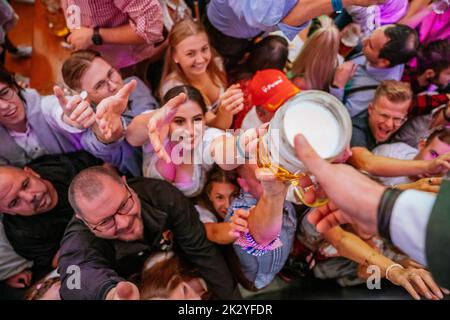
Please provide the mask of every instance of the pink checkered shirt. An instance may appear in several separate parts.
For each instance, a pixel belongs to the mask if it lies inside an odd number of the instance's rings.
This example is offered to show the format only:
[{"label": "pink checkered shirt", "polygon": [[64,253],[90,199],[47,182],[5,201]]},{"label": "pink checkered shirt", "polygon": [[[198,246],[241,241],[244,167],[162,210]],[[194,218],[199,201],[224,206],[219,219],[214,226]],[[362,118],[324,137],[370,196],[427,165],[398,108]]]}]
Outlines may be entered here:
[{"label": "pink checkered shirt", "polygon": [[152,56],[156,50],[153,44],[163,40],[162,32],[163,28],[163,20],[162,11],[158,0],[61,0],[61,4],[67,19],[67,8],[71,5],[76,5],[80,8],[81,18],[81,26],[91,28],[96,26],[105,28],[116,27],[129,23],[140,37],[144,38],[147,44],[135,45],[122,45],[106,44],[99,46],[93,46],[92,48],[101,52],[105,58],[117,68],[122,68],[133,65]]}]

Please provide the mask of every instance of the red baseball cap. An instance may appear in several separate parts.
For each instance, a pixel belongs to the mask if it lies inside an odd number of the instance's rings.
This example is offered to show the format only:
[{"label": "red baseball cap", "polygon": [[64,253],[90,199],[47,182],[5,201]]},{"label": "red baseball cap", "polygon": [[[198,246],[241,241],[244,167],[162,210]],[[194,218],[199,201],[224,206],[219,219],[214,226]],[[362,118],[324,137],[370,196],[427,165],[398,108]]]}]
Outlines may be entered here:
[{"label": "red baseball cap", "polygon": [[250,81],[248,88],[248,91],[251,96],[251,100],[254,105],[260,106],[271,112],[275,112],[282,104],[290,98],[300,92],[300,89],[291,82],[282,71],[275,69],[265,69],[267,70],[258,71]]}]

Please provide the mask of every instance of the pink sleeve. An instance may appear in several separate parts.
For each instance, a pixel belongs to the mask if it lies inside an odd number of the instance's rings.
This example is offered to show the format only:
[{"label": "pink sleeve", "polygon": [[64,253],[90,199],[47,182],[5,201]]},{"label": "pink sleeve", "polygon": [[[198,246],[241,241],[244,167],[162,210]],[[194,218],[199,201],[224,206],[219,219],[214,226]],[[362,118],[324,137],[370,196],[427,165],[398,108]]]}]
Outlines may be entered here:
[{"label": "pink sleeve", "polygon": [[129,22],[137,34],[145,40],[149,44],[159,42],[163,40],[163,17],[161,8],[159,2],[156,0],[144,0],[146,1],[138,0],[114,0],[116,7],[129,16]]}]

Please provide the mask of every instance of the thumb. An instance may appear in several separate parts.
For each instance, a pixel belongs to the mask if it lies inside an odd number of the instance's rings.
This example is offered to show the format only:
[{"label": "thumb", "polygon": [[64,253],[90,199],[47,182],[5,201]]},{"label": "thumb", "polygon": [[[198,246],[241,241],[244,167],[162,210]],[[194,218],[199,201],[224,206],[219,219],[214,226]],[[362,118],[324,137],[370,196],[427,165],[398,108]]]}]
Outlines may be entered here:
[{"label": "thumb", "polygon": [[320,157],[306,139],[304,135],[298,134],[294,139],[294,143],[296,154],[298,158],[306,167],[311,173],[315,175],[319,174],[321,170],[324,166],[328,164],[325,160]]},{"label": "thumb", "polygon": [[121,300],[137,300],[140,298],[138,289],[133,283],[122,281],[117,284],[116,289],[116,299]]},{"label": "thumb", "polygon": [[128,83],[123,86],[116,94],[116,98],[117,97],[121,99],[128,99],[129,95],[134,91],[137,85],[137,81],[134,79]]},{"label": "thumb", "polygon": [[64,110],[66,106],[68,102],[68,101],[64,94],[63,90],[58,86],[54,86],[53,90],[54,92],[54,94],[57,98],[60,105]]}]

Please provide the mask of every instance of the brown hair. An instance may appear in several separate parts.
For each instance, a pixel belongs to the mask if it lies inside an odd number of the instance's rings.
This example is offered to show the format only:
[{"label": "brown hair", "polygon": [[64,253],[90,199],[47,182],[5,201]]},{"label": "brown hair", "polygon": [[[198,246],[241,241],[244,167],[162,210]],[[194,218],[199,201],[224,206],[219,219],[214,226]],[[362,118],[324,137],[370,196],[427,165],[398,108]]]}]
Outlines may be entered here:
[{"label": "brown hair", "polygon": [[[201,277],[199,273],[176,255],[171,257],[157,262],[152,266],[142,272],[141,279],[138,285],[141,300],[146,300],[154,298],[168,298],[172,292],[181,282],[190,280]],[[148,259],[151,259],[153,256]]]},{"label": "brown hair", "polygon": [[211,212],[215,214],[216,217],[220,218],[219,221],[223,219],[217,214],[217,213],[210,199],[209,200],[209,195],[212,189],[213,183],[229,183],[235,186],[237,190],[239,190],[239,186],[237,182],[237,175],[235,171],[226,171],[220,168],[219,166],[215,165],[211,171],[209,172],[207,181],[203,190],[202,193],[197,200],[198,204]]},{"label": "brown hair", "polygon": [[37,282],[26,291],[24,298],[24,300],[37,300],[41,299],[48,290],[56,283],[60,282],[60,277],[58,276],[59,277],[54,277],[44,280],[42,280]]},{"label": "brown hair", "polygon": [[450,145],[450,127],[446,126],[445,127],[441,126],[434,129],[427,139],[425,145],[427,146],[436,138],[437,138],[442,142],[446,144]]},{"label": "brown hair", "polygon": [[376,90],[374,98],[374,104],[380,97],[384,96],[390,101],[395,103],[400,102],[404,102],[412,99],[413,94],[409,83],[393,80],[386,80],[382,81]]},{"label": "brown hair", "polygon": [[334,72],[337,65],[337,60],[340,41],[340,35],[339,31],[330,18],[324,16],[320,18],[321,27],[317,30],[306,40],[300,53],[294,62],[291,70],[294,77],[299,76],[303,77],[308,85],[309,89],[322,90],[328,91],[328,88],[333,79]]},{"label": "brown hair", "polygon": [[[202,24],[188,18],[175,24],[169,34],[168,39],[169,44],[166,53],[163,71],[161,79],[161,83],[163,83],[171,73],[175,73],[185,84],[190,84],[184,72],[178,64],[176,64],[173,58],[173,54],[176,46],[182,41],[188,37],[197,35],[202,33],[207,34]],[[219,87],[222,86],[226,86],[226,77],[225,72],[220,69],[216,62],[216,58],[218,54],[210,44],[211,58],[206,71],[214,84]]]},{"label": "brown hair", "polygon": [[62,69],[62,73],[63,79],[65,83],[70,89],[75,90],[79,90],[81,87],[81,83],[80,81],[82,76],[92,63],[95,58],[99,58],[104,59],[98,51],[87,49],[84,50],[80,50],[73,52],[69,58],[63,63]]}]

